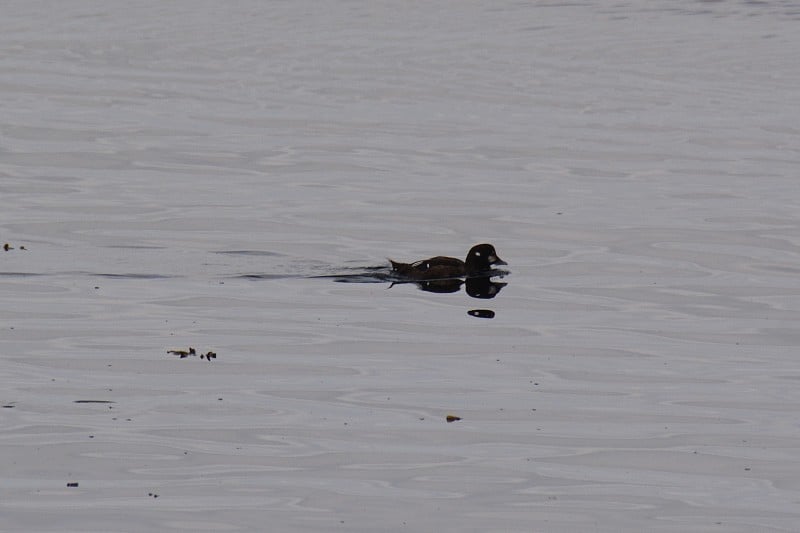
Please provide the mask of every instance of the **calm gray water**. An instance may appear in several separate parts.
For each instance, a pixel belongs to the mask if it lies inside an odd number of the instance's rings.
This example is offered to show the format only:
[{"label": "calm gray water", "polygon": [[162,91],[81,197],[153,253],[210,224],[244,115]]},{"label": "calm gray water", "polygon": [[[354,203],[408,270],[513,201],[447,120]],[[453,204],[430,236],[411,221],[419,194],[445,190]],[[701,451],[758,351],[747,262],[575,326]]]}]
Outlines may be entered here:
[{"label": "calm gray water", "polygon": [[[687,1],[666,2],[74,2],[14,1],[0,6],[0,241],[14,248],[0,253],[0,511],[3,531],[372,531],[710,532],[797,531],[800,495],[800,327],[800,107],[800,6],[795,2]],[[414,284],[338,283],[328,276],[375,273],[367,268],[442,254],[462,257],[477,242],[492,242],[509,265],[504,287],[493,300],[421,291]],[[211,361],[165,353],[190,347],[218,355]],[[494,311],[493,320],[468,315],[474,308]]]}]

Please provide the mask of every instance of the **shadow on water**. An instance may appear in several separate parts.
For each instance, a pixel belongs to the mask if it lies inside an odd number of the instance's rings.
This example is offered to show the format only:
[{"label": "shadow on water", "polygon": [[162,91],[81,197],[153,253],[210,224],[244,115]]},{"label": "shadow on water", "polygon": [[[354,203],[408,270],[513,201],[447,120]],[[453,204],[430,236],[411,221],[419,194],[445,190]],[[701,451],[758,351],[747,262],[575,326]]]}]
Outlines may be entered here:
[{"label": "shadow on water", "polygon": [[[269,280],[295,278],[314,279],[327,279],[339,283],[388,284],[389,289],[398,286],[414,285],[420,290],[431,293],[442,294],[450,294],[460,292],[463,288],[467,295],[472,298],[485,300],[495,298],[507,283],[495,279],[504,277],[510,273],[504,270],[493,269],[480,276],[460,278],[451,278],[427,280],[409,280],[400,276],[388,266],[354,267],[351,272],[344,272],[340,270],[334,274],[309,275],[263,274],[248,274],[237,276],[242,279]],[[466,314],[478,318],[495,318],[495,312],[490,309],[471,309]]]}]

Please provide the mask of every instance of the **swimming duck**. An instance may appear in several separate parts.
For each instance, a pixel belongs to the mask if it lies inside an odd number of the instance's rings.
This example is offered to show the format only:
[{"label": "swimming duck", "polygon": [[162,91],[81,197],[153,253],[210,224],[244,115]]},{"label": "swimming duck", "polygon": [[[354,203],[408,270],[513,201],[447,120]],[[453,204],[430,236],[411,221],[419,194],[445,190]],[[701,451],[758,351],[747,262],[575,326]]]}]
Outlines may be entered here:
[{"label": "swimming duck", "polygon": [[479,244],[472,247],[468,253],[465,261],[451,257],[439,256],[410,263],[403,263],[390,260],[394,272],[400,276],[410,279],[423,280],[470,277],[490,272],[495,265],[507,265],[507,263],[499,258],[492,244]]}]

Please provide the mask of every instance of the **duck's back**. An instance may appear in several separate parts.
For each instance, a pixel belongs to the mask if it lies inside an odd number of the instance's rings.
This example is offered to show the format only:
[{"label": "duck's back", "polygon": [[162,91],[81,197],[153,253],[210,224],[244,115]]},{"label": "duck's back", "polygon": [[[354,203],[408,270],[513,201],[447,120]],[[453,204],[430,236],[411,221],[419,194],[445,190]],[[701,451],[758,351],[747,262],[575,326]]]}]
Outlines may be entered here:
[{"label": "duck's back", "polygon": [[418,261],[410,264],[391,261],[392,265],[394,271],[403,276],[412,279],[438,279],[455,277],[463,275],[465,271],[464,262],[456,258],[441,256]]},{"label": "duck's back", "polygon": [[444,256],[439,256],[428,259],[416,262],[415,265],[419,264],[423,264],[427,266],[427,268],[440,267],[445,267],[464,268],[465,263],[461,260],[456,258]]}]

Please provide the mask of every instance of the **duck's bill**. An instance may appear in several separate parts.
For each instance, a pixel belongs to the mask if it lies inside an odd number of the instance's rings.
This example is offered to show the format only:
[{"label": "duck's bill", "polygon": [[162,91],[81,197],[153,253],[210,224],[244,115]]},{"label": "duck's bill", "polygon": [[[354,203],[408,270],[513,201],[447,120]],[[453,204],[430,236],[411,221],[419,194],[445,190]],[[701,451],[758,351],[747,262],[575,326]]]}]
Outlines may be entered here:
[{"label": "duck's bill", "polygon": [[503,260],[496,256],[491,256],[490,259],[489,263],[494,266],[495,265],[507,265],[507,262],[503,261]]}]

